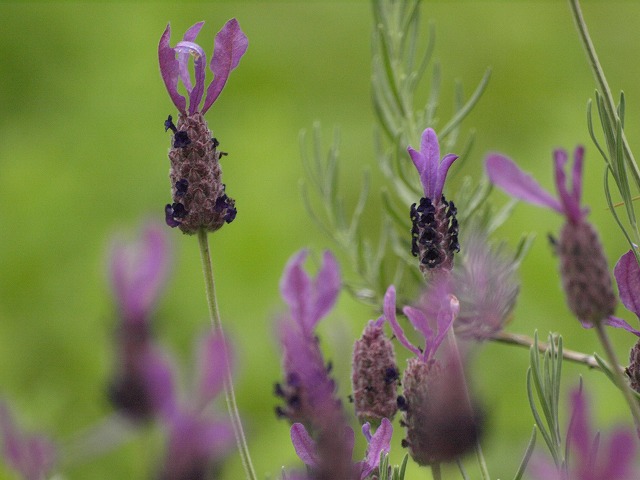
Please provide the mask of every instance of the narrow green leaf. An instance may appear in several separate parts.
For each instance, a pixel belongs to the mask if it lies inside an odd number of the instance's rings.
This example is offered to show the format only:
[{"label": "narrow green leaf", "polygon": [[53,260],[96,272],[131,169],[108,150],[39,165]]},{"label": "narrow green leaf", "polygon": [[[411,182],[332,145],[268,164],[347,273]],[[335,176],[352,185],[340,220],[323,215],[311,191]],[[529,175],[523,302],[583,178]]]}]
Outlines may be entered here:
[{"label": "narrow green leaf", "polygon": [[520,480],[525,471],[529,461],[533,452],[536,441],[536,427],[534,426],[528,445],[519,467],[514,477],[514,480]]}]

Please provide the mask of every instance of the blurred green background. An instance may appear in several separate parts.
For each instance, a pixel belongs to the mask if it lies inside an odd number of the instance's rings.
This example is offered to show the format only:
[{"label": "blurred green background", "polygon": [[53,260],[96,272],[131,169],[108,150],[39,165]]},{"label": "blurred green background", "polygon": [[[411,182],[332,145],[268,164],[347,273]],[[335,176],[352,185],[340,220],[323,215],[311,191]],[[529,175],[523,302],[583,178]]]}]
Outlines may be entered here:
[{"label": "blurred green background", "polygon": [[[277,287],[284,263],[296,249],[309,245],[316,251],[331,246],[310,221],[301,202],[299,132],[320,120],[327,142],[335,125],[340,127],[345,204],[354,205],[363,168],[376,169],[370,87],[372,18],[369,2],[224,2],[210,3],[0,3],[0,339],[0,395],[9,401],[22,426],[47,432],[62,442],[111,413],[103,391],[113,368],[114,307],[106,279],[107,251],[113,232],[135,233],[142,220],[162,217],[169,195],[167,151],[170,137],[162,128],[167,114],[176,114],[159,75],[156,48],[167,21],[173,28],[172,44],[195,21],[207,20],[198,40],[210,56],[214,35],[228,18],[237,17],[250,42],[248,52],[206,118],[228,156],[223,160],[224,180],[239,209],[236,221],[213,236],[212,245],[221,313],[238,352],[237,393],[257,471],[263,477],[276,478],[282,465],[300,465],[289,442],[287,425],[274,419],[272,386],[279,378],[279,351],[273,331],[273,318],[284,308]],[[551,151],[559,145],[572,150],[578,142],[587,145],[585,202],[592,207],[591,219],[600,230],[611,267],[627,247],[606,208],[602,190],[603,164],[587,135],[584,107],[595,86],[565,1],[424,1],[422,21],[435,21],[437,35],[435,55],[443,67],[442,120],[449,119],[454,79],[461,79],[470,93],[489,66],[494,71],[487,91],[462,128],[477,131],[476,145],[462,173],[480,177],[486,151],[504,151],[552,189]],[[587,352],[599,349],[593,332],[582,330],[566,308],[546,234],[558,231],[562,218],[545,210],[519,204],[510,223],[498,232],[514,246],[522,231],[539,233],[521,272],[522,292],[510,332],[560,331],[566,347]],[[489,414],[489,429],[483,443],[492,477],[511,478],[533,427],[525,392],[527,350],[489,343],[475,355],[472,376]],[[626,130],[633,149],[640,150],[638,33],[640,3],[587,0],[582,7],[614,93],[624,88],[628,101]],[[156,332],[190,375],[193,339],[208,328],[208,322],[196,239],[171,230],[175,252],[171,280],[157,312]],[[148,436],[142,434],[101,458],[67,469],[65,479],[148,478],[155,469]],[[337,310],[319,327],[345,394],[348,386],[349,347],[373,313],[344,294]],[[597,424],[627,420],[625,405],[600,373],[566,364],[565,391],[582,377],[595,402]],[[635,338],[616,330],[611,333],[623,362]],[[223,479],[242,479],[240,462],[235,454],[224,467]],[[404,454],[399,426],[391,454],[397,463]],[[428,478],[428,474],[412,466],[408,478]],[[454,192],[463,175],[457,174],[447,189]],[[376,173],[372,197],[382,181]],[[618,314],[637,322],[620,308]],[[541,438],[537,450],[546,453]],[[498,203],[507,198],[496,192]]]}]

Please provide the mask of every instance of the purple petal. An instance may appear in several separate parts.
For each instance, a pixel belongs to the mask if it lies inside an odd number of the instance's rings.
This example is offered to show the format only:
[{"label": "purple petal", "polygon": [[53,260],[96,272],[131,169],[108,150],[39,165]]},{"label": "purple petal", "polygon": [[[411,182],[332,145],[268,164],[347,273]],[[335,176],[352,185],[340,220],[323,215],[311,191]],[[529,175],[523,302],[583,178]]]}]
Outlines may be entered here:
[{"label": "purple petal", "polygon": [[177,400],[173,380],[174,376],[171,363],[164,353],[155,349],[148,349],[144,354],[142,361],[142,372],[146,386],[152,401],[154,410],[160,413],[166,419],[170,419],[174,418],[178,411]]},{"label": "purple petal", "polygon": [[170,47],[170,25],[168,24],[160,40],[158,48],[158,52],[161,75],[171,99],[180,112],[186,114],[186,99],[178,93],[177,87],[180,71],[180,65],[176,57],[175,50]]},{"label": "purple petal", "polygon": [[[388,453],[390,450],[390,443],[393,432],[393,428],[391,423],[387,418],[383,418],[381,423],[373,436],[367,436],[368,446],[364,463],[360,478],[362,480],[363,480],[379,465],[380,457],[382,452]],[[363,428],[363,433],[364,433],[365,426],[369,427],[367,422]]]},{"label": "purple petal", "polygon": [[179,55],[181,73],[184,69],[188,73],[187,67],[190,56],[194,58],[195,84],[194,88],[187,88],[189,95],[189,115],[193,115],[197,110],[203,95],[204,91],[206,56],[205,52],[197,43],[182,41],[177,44],[175,48]]},{"label": "purple petal", "polygon": [[291,440],[297,455],[307,466],[314,467],[318,465],[318,460],[316,452],[316,445],[314,441],[307,432],[304,426],[300,423],[294,423],[291,428],[290,432]]},{"label": "purple petal", "polygon": [[633,251],[629,250],[626,254],[622,255],[618,261],[614,269],[614,274],[617,283],[621,301],[626,308],[640,317],[640,267]]},{"label": "purple petal", "polygon": [[438,168],[437,179],[434,190],[434,201],[440,199],[448,171],[450,167],[459,156],[452,154],[447,154],[442,160]]},{"label": "purple petal", "polygon": [[640,332],[632,327],[624,320],[618,317],[613,316],[609,316],[604,320],[604,324],[616,328],[620,328],[629,332],[639,337],[640,337]]},{"label": "purple petal", "polygon": [[606,459],[606,463],[603,467],[603,471],[599,473],[599,478],[604,478],[612,480],[623,480],[631,478],[637,478],[638,472],[633,473],[635,469],[636,440],[633,434],[625,429],[619,429],[612,433],[607,450],[602,458]]},{"label": "purple petal", "polygon": [[[424,130],[421,139],[421,152],[425,159],[426,168],[421,173],[421,178],[423,185],[427,183],[429,187],[429,196],[435,204],[439,199],[434,198],[437,187],[438,175],[438,170],[440,159],[440,150],[437,136],[434,130],[430,128]],[[422,178],[426,175],[426,178]]]},{"label": "purple petal", "polygon": [[231,71],[237,67],[241,58],[248,48],[248,40],[246,36],[242,31],[237,20],[234,18],[227,22],[215,37],[213,57],[210,64],[210,68],[214,75],[214,79],[208,87],[205,102],[201,112],[204,114],[208,110],[218,97],[227,81]]},{"label": "purple petal", "polygon": [[396,318],[396,295],[395,288],[392,284],[387,290],[384,298],[383,309],[386,320],[388,321],[394,334],[400,343],[406,348],[418,356],[422,355],[421,354],[420,350],[408,341]]},{"label": "purple petal", "polygon": [[589,416],[587,403],[581,386],[574,389],[570,394],[570,400],[572,412],[569,429],[567,433],[567,443],[579,454],[578,462],[586,461],[589,457],[592,435],[589,423]]},{"label": "purple petal", "polygon": [[582,188],[582,173],[583,169],[584,147],[582,146],[577,146],[574,152],[574,161],[572,171],[572,196],[576,204],[580,205],[581,200]]},{"label": "purple petal", "polygon": [[281,295],[289,307],[293,319],[303,328],[307,315],[309,301],[312,293],[311,280],[302,267],[308,253],[307,250],[302,250],[290,258],[286,266],[280,284],[280,289]]},{"label": "purple petal", "polygon": [[341,278],[338,264],[334,256],[327,250],[323,256],[323,262],[321,268],[313,282],[314,300],[311,313],[307,321],[311,323],[306,325],[309,332],[316,324],[323,317],[331,310],[335,303],[341,287]]},{"label": "purple petal", "polygon": [[427,317],[423,311],[417,308],[406,306],[403,308],[403,312],[415,329],[422,334],[423,338],[427,339],[427,341],[435,335],[430,325]]},{"label": "purple petal", "polygon": [[[573,193],[570,193],[567,188],[567,182],[565,172],[565,166],[568,159],[567,152],[561,149],[557,149],[554,153],[555,177],[556,185],[563,207],[563,211],[569,220],[576,223],[582,220],[583,216],[579,204],[574,197]],[[581,182],[581,172],[573,178],[573,186],[577,183]]]},{"label": "purple petal", "polygon": [[199,396],[198,394],[199,405],[203,408],[217,396],[222,391],[225,377],[226,363],[228,360],[231,365],[231,354],[228,341],[221,335],[217,333],[210,332],[203,340],[200,346],[198,363],[200,372],[199,385]]},{"label": "purple petal", "polygon": [[[190,52],[188,51],[179,51],[177,56],[180,66],[180,78],[186,88],[187,92],[191,92],[192,88],[191,80],[188,67]],[[205,22],[198,22],[188,29],[183,36],[183,42],[194,42],[201,29]]]},{"label": "purple petal", "polygon": [[168,239],[163,228],[155,224],[148,224],[142,233],[141,239],[134,243],[128,244],[118,240],[113,245],[110,257],[110,281],[124,322],[138,322],[147,320],[153,306],[157,301],[167,276],[170,256]]},{"label": "purple petal", "polygon": [[532,204],[548,207],[564,215],[564,210],[559,201],[541,187],[531,176],[520,170],[514,162],[505,156],[498,154],[490,154],[487,158],[485,165],[488,176],[491,182],[513,197],[520,199]]}]

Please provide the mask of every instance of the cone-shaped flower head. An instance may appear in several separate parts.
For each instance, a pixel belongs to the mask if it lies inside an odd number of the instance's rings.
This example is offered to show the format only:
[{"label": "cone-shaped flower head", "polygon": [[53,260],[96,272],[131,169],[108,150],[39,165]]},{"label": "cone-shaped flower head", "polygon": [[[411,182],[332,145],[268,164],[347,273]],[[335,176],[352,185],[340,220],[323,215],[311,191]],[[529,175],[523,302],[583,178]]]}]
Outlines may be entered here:
[{"label": "cone-shaped flower head", "polygon": [[433,129],[428,128],[422,133],[420,152],[409,146],[407,150],[420,176],[425,196],[421,198],[419,203],[411,206],[410,215],[412,222],[412,254],[420,259],[420,270],[425,276],[434,270],[442,269],[451,270],[453,263],[453,255],[460,250],[458,239],[458,224],[455,216],[457,211],[453,202],[448,202],[442,193],[448,170],[451,165],[458,157],[452,154],[447,154],[440,160],[440,150],[437,136]]},{"label": "cone-shaped flower head", "polygon": [[3,401],[0,405],[0,435],[2,446],[2,455],[7,465],[21,474],[22,478],[26,480],[39,480],[47,478],[55,464],[57,455],[55,446],[49,439],[41,435],[34,435],[21,431],[15,422],[6,404]]},{"label": "cone-shaped flower head", "polygon": [[460,311],[454,324],[455,333],[463,338],[479,341],[488,340],[501,331],[511,316],[519,290],[519,283],[517,279],[515,260],[504,251],[503,245],[491,246],[485,234],[476,231],[466,237],[464,250],[461,260],[456,263],[453,276],[454,293],[460,302]]},{"label": "cone-shaped flower head", "polygon": [[425,339],[424,349],[415,346],[408,340],[396,318],[395,290],[392,285],[385,294],[384,307],[385,318],[390,324],[394,333],[402,345],[415,354],[409,361],[403,377],[403,396],[398,398],[398,406],[404,412],[401,424],[407,428],[407,435],[403,442],[413,459],[420,465],[429,465],[453,460],[463,454],[473,446],[480,433],[479,419],[470,403],[465,381],[459,359],[450,353],[443,362],[436,360],[435,355],[448,334],[459,311],[457,298],[448,293],[450,285],[448,276],[438,276],[420,303],[420,308],[404,307],[403,311],[413,326]]},{"label": "cone-shaped flower head", "polygon": [[530,176],[524,172],[511,160],[503,155],[495,154],[489,155],[486,161],[486,167],[489,178],[496,185],[512,196],[530,203],[551,208],[567,218],[556,247],[560,260],[560,270],[563,286],[569,307],[586,329],[602,321],[607,324],[615,309],[616,301],[605,255],[597,233],[591,224],[586,221],[587,209],[581,207],[582,172],[584,149],[578,146],[575,151],[569,189],[565,169],[568,158],[566,151],[558,149],[554,153],[555,177],[559,198],[555,197],[546,191]]},{"label": "cone-shaped flower head", "polygon": [[572,391],[570,397],[570,407],[572,411],[572,415],[566,438],[567,448],[567,464],[557,468],[554,462],[544,460],[539,457],[534,457],[529,465],[528,470],[534,479],[545,480],[565,480],[569,479],[592,480],[627,480],[640,478],[640,470],[635,463],[637,456],[637,440],[631,429],[622,427],[615,428],[607,438],[598,433],[594,432],[590,423],[590,418],[588,401],[580,386]]},{"label": "cone-shaped flower head", "polygon": [[371,422],[377,426],[383,418],[392,419],[397,411],[397,389],[399,382],[399,372],[392,343],[386,336],[383,329],[384,316],[376,321],[370,321],[365,328],[361,337],[355,343],[353,352],[352,373],[352,379],[353,397],[356,414],[360,423]]},{"label": "cone-shaped flower head", "polygon": [[[192,26],[185,34],[182,41],[174,47],[170,46],[170,26],[168,25],[160,40],[158,52],[161,75],[171,99],[180,112],[177,124],[173,123],[171,115],[165,122],[165,130],[171,129],[173,134],[169,156],[171,164],[170,174],[173,202],[165,207],[166,223],[172,227],[179,227],[185,233],[192,234],[201,229],[214,232],[225,223],[232,222],[236,215],[235,201],[226,195],[219,160],[225,153],[217,151],[219,143],[212,135],[203,116],[220,94],[232,70],[236,68],[247,49],[248,41],[236,19],[228,21],[215,38],[214,51],[209,67],[215,76],[206,89],[206,95],[202,108],[199,107],[205,91],[206,54],[200,46],[194,42],[204,23],[200,22]],[[183,84],[189,96],[189,109],[184,97],[177,92],[179,79]],[[188,66],[190,58],[193,58],[195,84],[192,83]]]},{"label": "cone-shaped flower head", "polygon": [[[309,468],[313,479],[319,478],[353,480],[363,480],[377,469],[382,452],[389,453],[393,429],[390,421],[385,418],[372,436],[369,422],[363,425],[362,430],[368,445],[365,455],[365,459],[352,465],[349,473],[345,476],[337,476],[330,466],[324,466],[321,458],[318,454],[318,446],[302,424],[296,423],[291,428],[291,439],[298,456]],[[343,435],[348,439],[346,445],[348,456],[351,457],[354,443],[354,431],[347,426]],[[329,476],[317,477],[315,472],[326,470]],[[332,433],[336,435],[337,431]]]}]

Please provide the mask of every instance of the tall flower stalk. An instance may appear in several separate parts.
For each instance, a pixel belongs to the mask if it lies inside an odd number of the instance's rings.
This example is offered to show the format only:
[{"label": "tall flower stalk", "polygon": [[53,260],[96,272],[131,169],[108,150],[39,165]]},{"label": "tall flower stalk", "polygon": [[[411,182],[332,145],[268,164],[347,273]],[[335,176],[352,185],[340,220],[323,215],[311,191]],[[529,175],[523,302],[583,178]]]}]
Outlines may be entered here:
[{"label": "tall flower stalk", "polygon": [[[238,447],[247,478],[253,479],[257,477],[253,467],[236,402],[228,356],[228,351],[217,302],[211,257],[207,234],[233,221],[237,213],[234,200],[226,195],[219,161],[226,153],[218,151],[219,142],[209,129],[203,115],[218,98],[232,70],[236,68],[247,49],[248,41],[236,19],[230,19],[215,36],[214,51],[209,67],[214,77],[207,87],[204,102],[200,108],[205,91],[206,53],[194,40],[205,22],[197,23],[187,30],[182,40],[174,47],[170,46],[170,26],[166,28],[160,40],[158,51],[161,74],[171,100],[179,111],[178,123],[174,124],[171,115],[165,122],[165,130],[171,130],[173,134],[169,156],[171,164],[170,174],[173,202],[165,207],[166,224],[173,228],[178,227],[186,234],[197,234],[201,256],[209,314],[213,330],[220,336],[224,362],[224,392]],[[178,92],[178,81],[183,83],[188,94],[189,102]],[[192,57],[196,83],[192,83],[188,66]]]}]

